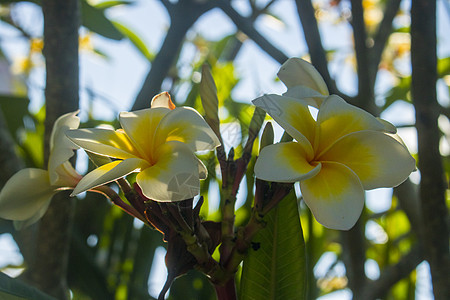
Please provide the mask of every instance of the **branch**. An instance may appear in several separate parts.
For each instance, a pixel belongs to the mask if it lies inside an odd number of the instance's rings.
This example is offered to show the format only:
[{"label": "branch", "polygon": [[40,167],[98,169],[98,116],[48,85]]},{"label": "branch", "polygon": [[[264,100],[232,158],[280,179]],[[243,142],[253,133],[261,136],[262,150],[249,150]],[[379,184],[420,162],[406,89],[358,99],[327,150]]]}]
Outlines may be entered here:
[{"label": "branch", "polygon": [[346,272],[349,282],[349,286],[353,294],[353,299],[365,299],[361,297],[362,289],[368,279],[365,275],[365,265],[366,255],[365,257],[366,246],[364,234],[364,224],[360,218],[353,228],[348,231],[343,231],[341,234],[343,249],[343,259],[347,272]]},{"label": "branch", "polygon": [[389,0],[386,5],[386,7],[383,14],[384,16],[379,26],[376,34],[375,34],[373,47],[370,50],[370,61],[371,67],[369,68],[370,74],[371,85],[374,86],[379,63],[380,63],[382,54],[390,35],[392,31],[392,22],[398,11],[400,6],[401,0]]},{"label": "branch", "polygon": [[369,69],[370,64],[369,61],[368,49],[366,45],[367,35],[365,28],[365,22],[364,22],[362,2],[359,0],[351,0],[352,20],[351,24],[353,29],[355,48],[355,54],[357,63],[358,85],[357,105],[370,112],[373,114],[377,115],[377,108],[374,101],[374,87],[371,83],[370,76],[371,73]]},{"label": "branch", "polygon": [[341,94],[338,90],[336,86],[329,73],[327,60],[325,51],[322,45],[320,34],[316,18],[315,17],[315,12],[311,2],[311,0],[296,0],[296,4],[298,13],[301,23],[303,29],[304,35],[311,59],[312,63],[323,77],[326,83],[331,94]]},{"label": "branch", "polygon": [[361,299],[368,299],[366,300],[384,298],[386,294],[396,283],[410,274],[417,266],[423,260],[423,256],[421,247],[416,245],[409,253],[403,256],[397,264],[388,267],[383,270],[380,276],[377,280],[369,282],[365,285],[363,290]]},{"label": "branch", "polygon": [[419,195],[418,186],[413,183],[408,179],[403,183],[395,188],[394,189],[394,193],[398,200],[400,206],[407,216],[409,221],[411,225],[412,231],[421,239],[423,238],[423,234],[422,230],[423,226],[423,222],[421,212]]},{"label": "branch", "polygon": [[419,168],[421,172],[420,195],[422,208],[424,228],[424,246],[425,256],[430,265],[435,299],[450,299],[450,289],[448,285],[448,271],[450,267],[449,240],[449,229],[447,223],[448,210],[445,196],[446,186],[442,161],[439,149],[440,132],[438,127],[439,107],[436,94],[437,71],[436,36],[436,1],[420,0],[413,0],[411,8],[411,43],[412,77],[411,90],[416,113],[416,124],[418,139]]},{"label": "branch", "polygon": [[285,62],[288,58],[285,54],[278,49],[256,30],[250,18],[246,18],[240,15],[231,5],[229,1],[223,0],[219,0],[216,5],[221,8],[224,13],[227,14],[237,27],[250,38],[263,50],[274,59],[281,64]]},{"label": "branch", "polygon": [[168,10],[171,20],[171,24],[163,43],[158,53],[152,62],[151,68],[135,100],[132,110],[136,110],[149,107],[151,98],[160,92],[162,83],[176,59],[186,34],[189,29],[202,14],[214,7],[210,1],[198,4],[196,1],[186,0],[188,1],[180,1],[175,4],[165,1],[163,3]]}]

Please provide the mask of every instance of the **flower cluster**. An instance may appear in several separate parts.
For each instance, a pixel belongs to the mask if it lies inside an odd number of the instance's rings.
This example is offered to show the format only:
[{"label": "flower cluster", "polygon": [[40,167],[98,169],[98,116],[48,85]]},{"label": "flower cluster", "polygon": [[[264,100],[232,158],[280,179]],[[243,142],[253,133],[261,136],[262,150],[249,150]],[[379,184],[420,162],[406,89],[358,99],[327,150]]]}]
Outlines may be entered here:
[{"label": "flower cluster", "polygon": [[[319,222],[329,228],[346,230],[352,227],[360,216],[364,203],[364,191],[381,187],[394,187],[403,182],[415,168],[415,161],[399,138],[395,135],[396,129],[389,122],[376,118],[363,110],[347,103],[337,95],[330,95],[323,79],[312,65],[298,58],[291,58],[281,67],[278,76],[287,87],[287,92],[282,95],[268,94],[253,100],[255,105],[265,110],[294,140],[263,147],[255,165],[255,177],[267,181],[288,183],[299,182],[303,199]],[[116,130],[100,128],[77,129],[80,122],[76,112],[64,115],[57,120],[51,138],[51,153],[47,171],[38,169],[23,169],[10,179],[0,193],[0,217],[17,221],[24,225],[29,225],[43,216],[55,192],[64,189],[73,189],[73,195],[92,190],[135,172],[139,194],[148,199],[161,202],[172,202],[190,199],[199,194],[201,180],[207,177],[207,169],[196,156],[195,152],[213,150],[220,145],[218,137],[196,110],[188,107],[175,107],[168,93],[161,93],[152,99],[151,108],[130,112],[122,112],[119,117],[121,129]],[[109,158],[106,164],[101,165],[83,177],[76,172],[68,161],[79,146],[87,152]],[[312,117],[310,106],[318,108],[317,118]]]}]

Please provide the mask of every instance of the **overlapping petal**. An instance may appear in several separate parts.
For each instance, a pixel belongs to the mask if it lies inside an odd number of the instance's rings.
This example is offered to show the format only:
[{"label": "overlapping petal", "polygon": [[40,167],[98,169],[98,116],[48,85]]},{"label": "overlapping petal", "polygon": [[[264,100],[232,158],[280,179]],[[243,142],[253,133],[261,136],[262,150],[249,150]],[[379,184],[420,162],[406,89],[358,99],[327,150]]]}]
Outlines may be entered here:
[{"label": "overlapping petal", "polygon": [[172,110],[176,108],[175,104],[172,101],[169,93],[167,92],[163,92],[153,97],[152,101],[151,102],[151,108],[155,108],[160,107],[166,108]]},{"label": "overlapping petal", "polygon": [[75,145],[68,140],[64,138],[62,138],[67,130],[72,129],[76,129],[79,127],[80,121],[79,117],[76,115],[79,113],[79,109],[77,111],[65,114],[59,117],[55,122],[52,131],[50,139],[50,148],[52,151],[54,147],[63,144],[65,148],[78,149]]},{"label": "overlapping petal", "polygon": [[301,191],[305,202],[311,210],[317,221],[326,227],[334,229],[347,230],[351,228],[357,221],[362,211],[364,203],[365,195],[363,187],[357,175],[351,169],[340,163],[327,162],[323,162],[320,172],[316,176],[300,182]]},{"label": "overlapping petal", "polygon": [[100,128],[93,128],[89,129],[70,130],[66,132],[67,137],[77,145],[89,152],[91,152],[102,156],[106,156],[121,159],[133,158],[139,155],[137,151],[133,146],[127,135],[122,130],[112,130]]},{"label": "overlapping petal", "polygon": [[305,150],[308,158],[312,158],[313,154],[313,150],[312,146],[314,142],[315,128],[315,121],[311,115],[307,104],[303,101],[292,98],[272,94],[268,95],[265,95],[252,101],[255,105],[263,109],[296,140],[300,143]]},{"label": "overlapping petal", "polygon": [[296,142],[288,142],[286,143],[280,143],[266,146],[261,151],[259,157],[256,161],[254,171],[257,178],[268,181],[285,182],[294,182],[313,177],[321,170],[321,164],[311,165],[306,158],[306,152],[300,144]]},{"label": "overlapping petal", "polygon": [[125,176],[133,172],[141,170],[149,167],[150,166],[148,162],[142,159],[138,158],[129,158],[122,161],[118,160],[101,166],[92,171],[86,175],[82,179],[75,188],[72,193],[72,196],[79,194],[88,190],[107,183]]},{"label": "overlapping petal", "polygon": [[385,131],[386,125],[369,113],[355,106],[349,104],[339,96],[335,95],[331,95],[325,99],[318,113],[317,120],[318,129],[317,136],[319,143],[315,145],[315,150],[316,154],[320,154],[340,138],[347,134],[354,132],[365,130]]},{"label": "overlapping petal", "polygon": [[313,89],[305,86],[299,85],[300,86],[295,86],[288,88],[288,90],[282,95],[284,96],[292,98],[300,99],[306,102],[307,104],[317,108],[319,108],[323,102],[323,100],[327,98],[328,96],[329,95],[324,95]]},{"label": "overlapping petal", "polygon": [[284,84],[289,88],[296,86],[302,85],[317,91],[323,95],[327,95],[329,94],[327,86],[319,72],[315,69],[313,65],[302,59],[298,58],[290,58],[282,65],[277,75]]},{"label": "overlapping petal", "polygon": [[31,218],[49,204],[52,197],[56,192],[55,188],[50,185],[49,176],[48,171],[40,169],[30,168],[21,170],[12,176],[7,182],[0,193],[0,217],[6,219],[23,221]]},{"label": "overlapping petal", "polygon": [[200,114],[194,109],[187,107],[178,107],[173,110],[164,117],[159,124],[153,142],[154,148],[166,142],[173,141],[183,142],[190,147],[192,151],[212,150],[220,145],[218,138]]},{"label": "overlapping petal", "polygon": [[163,117],[172,110],[161,107],[150,109],[145,109],[132,112],[120,112],[119,119],[123,129],[132,142],[142,158],[144,158],[150,162],[153,162],[152,154],[153,150],[153,146],[152,142],[157,128]]},{"label": "overlapping petal", "polygon": [[76,116],[79,111],[75,112],[69,113],[62,116],[57,119],[53,127],[50,140],[50,147],[51,149],[49,159],[48,167],[50,179],[50,183],[53,185],[57,185],[61,182],[65,181],[59,178],[66,175],[60,173],[55,170],[61,169],[61,165],[67,162],[74,154],[74,150],[79,149],[73,142],[69,140],[65,134],[69,130],[78,128],[80,121],[79,117]]},{"label": "overlapping petal", "polygon": [[143,193],[147,198],[162,202],[179,201],[194,197],[198,194],[200,189],[198,168],[198,160],[191,150],[186,144],[176,141],[171,141],[164,144],[157,149],[157,163],[139,173],[136,178],[136,181],[142,190]]},{"label": "overlapping petal", "polygon": [[415,161],[404,146],[391,137],[381,132],[371,131],[362,131],[349,134],[338,141],[325,152],[319,159],[321,161],[334,161],[344,164],[355,172],[361,181],[365,189],[371,189],[383,187],[395,187],[404,181],[415,168]]}]

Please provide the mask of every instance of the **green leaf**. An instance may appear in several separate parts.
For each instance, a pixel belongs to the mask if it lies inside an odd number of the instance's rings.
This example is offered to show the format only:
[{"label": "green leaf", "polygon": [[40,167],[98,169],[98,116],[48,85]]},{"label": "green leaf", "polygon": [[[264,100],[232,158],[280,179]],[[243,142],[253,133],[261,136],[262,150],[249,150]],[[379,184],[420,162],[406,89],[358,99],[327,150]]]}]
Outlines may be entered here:
[{"label": "green leaf", "polygon": [[154,58],[154,54],[149,51],[149,50],[141,38],[133,31],[124,25],[116,21],[112,21],[112,22],[116,27],[123,35],[124,36],[130,40],[130,41],[137,49],[147,60],[152,61]]},{"label": "green leaf", "polygon": [[244,261],[241,282],[241,295],[240,299],[244,300],[251,299],[305,299],[306,291],[306,280],[305,245],[298,210],[295,192],[291,191],[264,219],[267,223],[266,227],[259,232],[253,240],[254,247],[250,250]]},{"label": "green leaf", "polygon": [[28,109],[29,99],[26,97],[10,95],[0,94],[0,108],[2,112],[9,130],[14,139],[17,135],[17,131],[24,126],[23,120],[24,116],[29,115]]},{"label": "green leaf", "polygon": [[407,102],[411,102],[410,92],[411,80],[411,76],[406,76],[408,77],[399,77],[399,83],[390,90],[387,94],[383,108],[383,110],[387,109],[391,104],[398,100],[406,101]]},{"label": "green leaf", "polygon": [[114,0],[112,1],[106,1],[95,4],[94,7],[100,9],[104,9],[102,10],[113,7],[120,5],[129,5],[133,4],[133,2],[125,1],[118,1]]},{"label": "green leaf", "polygon": [[446,75],[450,74],[450,57],[446,57],[438,60],[437,69],[439,78],[446,76]]},{"label": "green leaf", "polygon": [[41,292],[37,289],[26,284],[17,279],[11,278],[3,273],[0,272],[0,299],[17,300],[27,299],[30,300],[54,300],[55,298],[49,296]]},{"label": "green leaf", "polygon": [[92,6],[85,1],[87,0],[83,0],[81,3],[82,21],[82,25],[94,32],[107,38],[115,40],[120,40],[124,37],[119,31],[105,15],[102,9],[97,8]]}]

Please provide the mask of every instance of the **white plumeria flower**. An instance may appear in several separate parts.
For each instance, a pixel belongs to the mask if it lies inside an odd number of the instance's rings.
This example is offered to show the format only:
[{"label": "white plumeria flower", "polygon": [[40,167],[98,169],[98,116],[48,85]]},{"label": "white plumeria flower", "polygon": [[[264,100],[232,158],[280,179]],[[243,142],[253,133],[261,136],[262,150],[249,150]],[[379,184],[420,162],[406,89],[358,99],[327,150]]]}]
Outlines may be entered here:
[{"label": "white plumeria flower", "polygon": [[354,226],[362,211],[365,197],[364,190],[385,187],[394,187],[402,183],[415,168],[415,162],[405,146],[389,135],[395,133],[395,127],[387,121],[378,119],[363,110],[349,104],[337,95],[327,96],[320,107],[316,121],[312,116],[306,101],[278,95],[266,95],[252,101],[255,105],[261,107],[293,137],[295,141],[270,145],[263,148],[255,165],[255,177],[268,181],[293,183],[299,181],[303,198],[319,223],[329,228],[347,230]]},{"label": "white plumeria flower", "polygon": [[133,172],[138,172],[136,181],[145,196],[150,199],[157,201],[179,201],[196,196],[199,192],[200,185],[198,180],[206,178],[207,170],[201,161],[193,153],[197,151],[212,150],[220,144],[217,137],[198,112],[190,107],[175,107],[170,98],[169,94],[165,92],[155,96],[152,100],[151,108],[132,112],[121,112],[119,119],[123,129],[115,130],[102,129],[98,128],[67,131],[67,136],[75,143],[89,152],[116,159],[112,162],[102,165],[85,176],[73,191],[74,195],[123,177]]},{"label": "white plumeria flower", "polygon": [[54,125],[50,141],[50,154],[48,166],[48,170],[33,168],[27,168],[20,171],[13,175],[7,182],[0,193],[0,217],[9,220],[14,220],[16,228],[21,228],[32,224],[39,220],[45,213],[49,205],[54,194],[61,190],[72,189],[80,181],[81,177],[72,166],[68,160],[74,155],[74,151],[78,147],[65,137],[65,131],[78,128],[80,120],[76,115],[79,111],[66,114],[58,118]]}]

